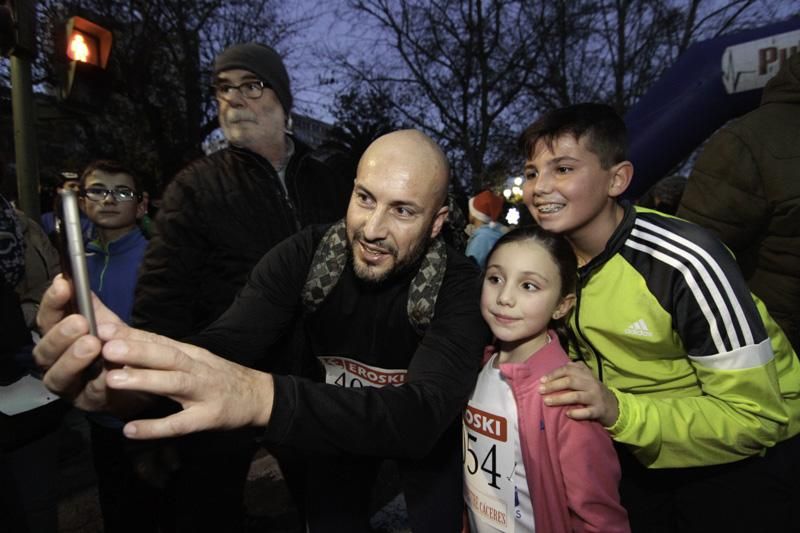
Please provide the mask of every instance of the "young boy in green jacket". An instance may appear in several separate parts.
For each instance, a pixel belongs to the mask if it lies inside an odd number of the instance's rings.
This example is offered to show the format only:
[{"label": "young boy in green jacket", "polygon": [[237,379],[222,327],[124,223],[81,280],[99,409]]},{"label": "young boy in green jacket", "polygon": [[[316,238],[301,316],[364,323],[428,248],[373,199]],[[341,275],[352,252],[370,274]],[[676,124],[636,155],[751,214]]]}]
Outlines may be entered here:
[{"label": "young boy in green jacket", "polygon": [[519,142],[526,158],[524,200],[535,219],[545,229],[566,235],[579,261],[577,303],[569,324],[576,338],[571,354],[577,361],[542,378],[540,389],[549,405],[577,405],[568,414],[575,419],[598,419],[616,442],[623,470],[620,496],[630,515],[633,531],[783,531],[799,524],[797,511],[800,416],[800,364],[787,339],[768,314],[762,303],[751,295],[730,252],[702,228],[676,218],[618,201],[633,177],[633,165],[626,158],[626,127],[613,108],[598,104],[580,104],[548,112],[525,130]]}]

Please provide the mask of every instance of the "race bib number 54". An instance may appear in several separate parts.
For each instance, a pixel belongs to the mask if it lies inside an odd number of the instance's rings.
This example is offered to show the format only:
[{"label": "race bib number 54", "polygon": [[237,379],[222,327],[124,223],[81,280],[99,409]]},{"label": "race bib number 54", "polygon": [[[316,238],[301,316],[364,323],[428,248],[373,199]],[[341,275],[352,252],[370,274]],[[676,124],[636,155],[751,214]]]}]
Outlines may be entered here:
[{"label": "race bib number 54", "polygon": [[350,388],[357,387],[383,387],[388,385],[397,386],[405,384],[407,376],[407,369],[385,369],[369,365],[349,358],[334,356],[320,356],[319,359],[325,367],[326,377],[326,383],[337,385]]},{"label": "race bib number 54", "polygon": [[514,465],[514,454],[513,441],[509,441],[508,424],[505,417],[478,408],[471,402],[466,409],[463,416],[463,453],[465,489],[465,500],[475,518],[497,530],[508,533],[514,531],[514,485],[513,481]]}]

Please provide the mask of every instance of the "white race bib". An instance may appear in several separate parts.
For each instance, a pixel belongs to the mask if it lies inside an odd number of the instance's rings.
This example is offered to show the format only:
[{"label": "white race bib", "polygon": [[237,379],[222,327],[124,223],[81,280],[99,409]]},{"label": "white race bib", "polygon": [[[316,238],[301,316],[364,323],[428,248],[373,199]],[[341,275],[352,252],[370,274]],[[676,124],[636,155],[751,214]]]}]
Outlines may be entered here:
[{"label": "white race bib", "polygon": [[404,384],[407,378],[407,369],[385,369],[373,366],[348,358],[336,356],[321,356],[317,357],[325,367],[326,383],[350,388],[361,387],[383,387],[388,385],[397,386]]},{"label": "white race bib", "polygon": [[514,531],[515,485],[514,481],[515,463],[514,439],[509,439],[509,424],[504,416],[490,412],[486,407],[470,401],[463,415],[463,450],[465,493],[465,500],[473,515],[484,523],[502,532],[509,533]]}]

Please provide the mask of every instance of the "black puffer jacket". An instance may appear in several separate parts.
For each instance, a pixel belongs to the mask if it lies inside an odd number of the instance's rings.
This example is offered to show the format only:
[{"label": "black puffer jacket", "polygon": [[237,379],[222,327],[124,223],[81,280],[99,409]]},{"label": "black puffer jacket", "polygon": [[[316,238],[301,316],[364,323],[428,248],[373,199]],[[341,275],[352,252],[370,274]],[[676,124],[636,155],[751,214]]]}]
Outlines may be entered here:
[{"label": "black puffer jacket", "polygon": [[800,52],[788,59],[781,69],[768,83],[764,90],[760,107],[719,130],[706,144],[687,183],[677,215],[713,230],[734,253],[752,292],[764,301],[769,312],[784,330],[796,351],[800,350]]},{"label": "black puffer jacket", "polygon": [[245,149],[230,147],[193,162],[180,172],[167,188],[156,221],[156,230],[145,255],[138,280],[132,321],[134,325],[175,338],[181,338],[200,331],[220,315],[230,304],[256,262],[275,245],[309,224],[332,222],[344,217],[353,182],[333,174],[326,165],[314,157],[308,147],[294,139],[295,150],[286,170],[287,199],[276,172],[267,160]]}]

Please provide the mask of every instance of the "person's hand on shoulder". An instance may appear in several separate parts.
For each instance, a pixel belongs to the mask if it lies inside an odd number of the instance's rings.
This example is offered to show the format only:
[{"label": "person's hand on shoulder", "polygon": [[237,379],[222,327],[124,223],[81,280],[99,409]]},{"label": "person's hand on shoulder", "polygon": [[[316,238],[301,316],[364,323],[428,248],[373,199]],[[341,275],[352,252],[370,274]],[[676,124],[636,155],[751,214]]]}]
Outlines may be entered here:
[{"label": "person's hand on shoulder", "polygon": [[609,389],[594,376],[589,368],[583,362],[571,362],[540,378],[539,392],[544,396],[544,403],[549,406],[565,406],[573,405],[577,407],[567,411],[568,416],[576,420],[596,420],[606,427],[613,426],[619,415],[619,410],[617,398]]}]

